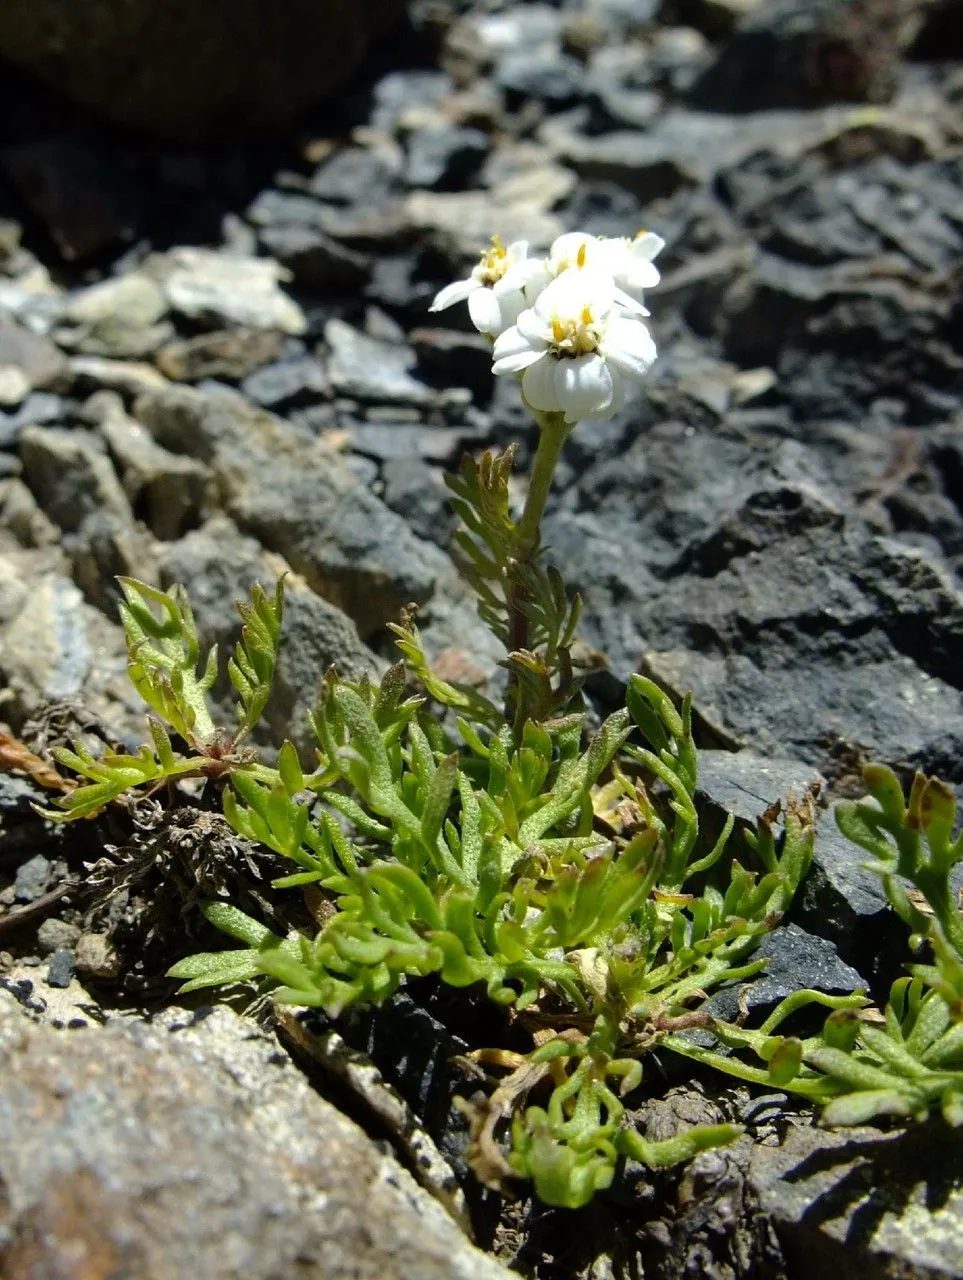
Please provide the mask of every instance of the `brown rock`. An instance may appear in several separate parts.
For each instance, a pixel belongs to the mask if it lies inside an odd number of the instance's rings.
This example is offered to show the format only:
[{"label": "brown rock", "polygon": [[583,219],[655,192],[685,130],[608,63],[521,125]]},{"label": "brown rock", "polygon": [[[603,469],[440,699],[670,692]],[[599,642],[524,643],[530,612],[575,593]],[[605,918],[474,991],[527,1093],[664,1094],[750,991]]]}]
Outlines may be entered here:
[{"label": "brown rock", "polygon": [[91,0],[65,5],[59,0],[6,0],[0,9],[0,52],[76,101],[123,125],[178,141],[227,140],[284,126],[310,104],[339,89],[356,68],[371,38],[383,33],[402,10],[402,0],[286,0],[282,5],[265,0],[211,0],[188,4],[158,4],[148,0]]}]

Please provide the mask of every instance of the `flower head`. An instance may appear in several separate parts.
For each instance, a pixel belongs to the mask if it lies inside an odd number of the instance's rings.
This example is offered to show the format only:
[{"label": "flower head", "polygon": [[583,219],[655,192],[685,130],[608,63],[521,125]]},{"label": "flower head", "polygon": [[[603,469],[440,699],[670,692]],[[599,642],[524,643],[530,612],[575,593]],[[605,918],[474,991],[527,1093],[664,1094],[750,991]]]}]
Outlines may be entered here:
[{"label": "flower head", "polygon": [[484,252],[468,277],[444,287],[435,297],[429,309],[434,313],[467,299],[471,320],[478,331],[493,337],[514,323],[519,314],[530,304],[530,299],[547,278],[543,260],[528,257],[528,242],[515,241],[506,248],[496,235],[490,248]]},{"label": "flower head", "polygon": [[625,296],[608,273],[584,262],[564,269],[495,341],[493,370],[495,374],[522,374],[522,395],[533,410],[563,413],[567,422],[611,416],[620,407],[633,384],[641,382],[656,358],[655,344],[637,309],[627,315],[621,299]]},{"label": "flower head", "polygon": [[634,237],[596,237],[580,232],[565,233],[553,242],[546,263],[548,273],[553,278],[572,268],[585,269],[602,272],[611,276],[617,290],[616,301],[627,313],[648,314],[642,303],[642,292],[659,284],[660,274],[652,261],[666,244],[656,233],[641,231]]}]

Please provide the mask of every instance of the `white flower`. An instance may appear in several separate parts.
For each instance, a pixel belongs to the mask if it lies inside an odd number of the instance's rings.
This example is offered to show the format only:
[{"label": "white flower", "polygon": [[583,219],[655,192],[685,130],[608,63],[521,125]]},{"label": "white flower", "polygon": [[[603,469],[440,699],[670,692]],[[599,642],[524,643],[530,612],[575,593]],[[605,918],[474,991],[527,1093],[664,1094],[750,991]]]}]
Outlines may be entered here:
[{"label": "white flower", "polygon": [[594,237],[582,232],[565,233],[553,242],[546,263],[549,275],[555,277],[572,268],[589,269],[610,275],[618,292],[616,302],[629,313],[648,315],[642,304],[643,290],[657,286],[660,280],[660,274],[653,261],[666,243],[653,232],[640,231],[635,237]]},{"label": "white flower", "polygon": [[522,395],[533,410],[544,412],[562,412],[567,422],[612,416],[622,404],[627,392],[643,381],[657,354],[653,339],[638,313],[625,314],[620,292],[610,273],[587,266],[587,250],[582,263],[565,269],[541,291],[531,307],[521,312],[516,322],[494,341],[494,374],[521,374]]},{"label": "white flower", "polygon": [[479,332],[494,337],[513,324],[548,278],[543,260],[528,258],[528,242],[515,241],[505,248],[497,236],[492,239],[492,247],[483,254],[468,278],[447,285],[435,297],[429,309],[432,313],[445,309],[459,302],[467,300],[472,323]]}]

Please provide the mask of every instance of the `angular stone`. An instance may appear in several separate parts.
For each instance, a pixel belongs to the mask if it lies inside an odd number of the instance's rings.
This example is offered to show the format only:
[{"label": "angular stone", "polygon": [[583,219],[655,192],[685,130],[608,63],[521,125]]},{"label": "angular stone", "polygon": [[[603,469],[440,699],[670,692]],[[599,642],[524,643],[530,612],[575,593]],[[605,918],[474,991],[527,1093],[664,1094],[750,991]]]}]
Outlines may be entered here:
[{"label": "angular stone", "polygon": [[329,368],[331,383],[336,391],[367,401],[386,402],[399,402],[417,405],[430,405],[437,402],[438,395],[411,376],[409,371],[415,363],[414,353],[405,345],[372,338],[340,320],[331,320],[325,327],[325,338],[332,352]]},{"label": "angular stone", "polygon": [[118,1021],[105,1028],[61,1032],[31,1025],[10,994],[0,992],[0,1051],[3,1055],[4,1104],[0,1106],[0,1169],[12,1206],[6,1225],[5,1274],[12,1280],[43,1274],[104,1275],[122,1270],[146,1280],[201,1273],[212,1280],[264,1280],[296,1272],[306,1280],[333,1276],[398,1280],[509,1280],[510,1273],[470,1245],[445,1211],[353,1124],[315,1093],[273,1041],[223,1006],[200,1018],[181,1010],[168,1010],[151,1025]]},{"label": "angular stone", "polygon": [[252,329],[276,329],[288,334],[299,334],[305,332],[306,320],[299,306],[278,287],[284,273],[277,263],[267,259],[238,256],[185,245],[174,249],[151,262],[151,269],[157,276],[170,306],[184,316],[214,328],[232,323]]},{"label": "angular stone", "polygon": [[37,498],[44,512],[66,531],[76,531],[89,515],[108,512],[131,524],[133,517],[128,500],[99,439],[84,432],[56,430],[51,428],[29,427],[22,434],[20,447],[25,480]]},{"label": "angular stone", "polygon": [[119,471],[125,493],[157,538],[167,542],[177,538],[186,528],[196,524],[212,486],[210,469],[195,459],[175,454],[158,445],[141,425],[120,410],[106,415],[100,425],[100,432]]},{"label": "angular stone", "polygon": [[885,1132],[866,1127],[832,1131],[789,1125],[778,1144],[754,1146],[749,1167],[749,1186],[789,1257],[844,1274],[880,1280],[899,1275],[907,1280],[957,1280],[961,1273],[960,1243],[963,1238],[963,1194],[959,1182],[959,1137],[948,1125],[914,1124]]},{"label": "angular stone", "polygon": [[29,384],[28,388],[53,389],[63,389],[67,380],[67,367],[65,357],[48,338],[24,327],[0,310],[0,366],[14,368],[20,371]]},{"label": "angular stone", "polygon": [[451,562],[434,546],[416,539],[406,525],[350,473],[343,460],[321,441],[306,442],[298,428],[256,409],[234,394],[207,395],[185,388],[175,388],[140,398],[135,407],[135,416],[163,446],[206,460],[215,474],[221,502],[243,531],[256,536],[266,548],[280,553],[319,595],[349,614],[364,639],[393,619],[407,602],[427,602],[438,584],[454,578]]},{"label": "angular stone", "polygon": [[230,381],[239,381],[249,374],[277,359],[281,353],[282,339],[279,333],[268,330],[233,329],[196,336],[167,343],[157,354],[156,364],[165,377],[178,382],[197,382],[207,378]]}]

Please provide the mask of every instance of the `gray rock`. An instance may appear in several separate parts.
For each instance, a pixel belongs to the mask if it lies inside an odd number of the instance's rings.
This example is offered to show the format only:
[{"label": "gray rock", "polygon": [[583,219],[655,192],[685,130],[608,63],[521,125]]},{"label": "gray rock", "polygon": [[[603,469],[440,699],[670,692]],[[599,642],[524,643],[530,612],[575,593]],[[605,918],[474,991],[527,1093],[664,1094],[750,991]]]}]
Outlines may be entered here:
[{"label": "gray rock", "polygon": [[342,147],[321,163],[312,176],[310,184],[311,193],[320,199],[333,204],[353,204],[361,198],[376,203],[388,197],[392,192],[397,175],[396,169],[389,161],[384,151],[358,147]]},{"label": "gray rock", "polygon": [[715,1015],[731,1021],[737,1020],[744,1007],[761,1020],[783,999],[801,989],[810,989],[833,995],[842,995],[866,989],[868,980],[841,959],[834,945],[824,938],[810,934],[794,923],[776,928],[767,935],[753,957],[758,959],[766,958],[768,963],[761,975],[743,984],[716,989],[705,1006]]},{"label": "gray rock", "polygon": [[874,1280],[884,1280],[897,1275],[910,1280],[954,1280],[961,1275],[960,1241],[963,1236],[963,1198],[958,1179],[959,1138],[950,1128],[935,1124],[883,1131],[864,1127],[832,1132],[791,1125],[778,1145],[756,1145],[749,1166],[749,1186],[790,1258]]},{"label": "gray rock", "polygon": [[169,542],[197,523],[212,486],[211,470],[195,459],[175,454],[157,444],[141,425],[118,408],[104,416],[100,426],[100,432],[120,474],[124,490],[131,503],[157,538]]},{"label": "gray rock", "polygon": [[284,274],[278,264],[270,260],[215,252],[185,245],[153,260],[150,267],[159,280],[170,307],[182,315],[215,328],[228,324],[235,324],[254,329],[276,329],[288,334],[299,334],[305,331],[306,321],[299,305],[285,294],[278,285]]},{"label": "gray rock", "polygon": [[77,941],[75,948],[76,971],[88,977],[103,980],[109,980],[117,977],[121,968],[121,959],[107,935],[102,933],[84,932]]},{"label": "gray rock", "polygon": [[341,320],[334,319],[325,326],[325,339],[331,350],[329,374],[333,388],[338,392],[366,401],[431,405],[437,403],[438,395],[416,379],[409,372],[415,363],[414,353],[406,345],[378,340],[360,332]]},{"label": "gray rock", "polygon": [[370,275],[370,265],[366,256],[350,248],[314,227],[295,225],[272,225],[261,230],[259,240],[264,249],[281,263],[297,288],[310,292],[341,292],[348,294],[362,290]]},{"label": "gray rock", "polygon": [[67,949],[56,949],[51,956],[45,980],[48,986],[59,989],[68,989],[72,981],[77,968],[74,953]]},{"label": "gray rock", "polygon": [[283,341],[280,333],[262,330],[233,329],[191,337],[167,343],[156,355],[156,365],[165,377],[178,382],[197,382],[209,378],[231,382],[239,381],[251,373],[277,359],[281,353]]},{"label": "gray rock", "polygon": [[40,898],[49,886],[52,873],[52,865],[49,859],[38,854],[21,863],[17,870],[14,882],[14,900],[21,903],[28,903]]},{"label": "gray rock", "polygon": [[0,557],[0,605],[7,587],[10,591],[11,612],[0,612],[0,676],[9,695],[3,715],[16,728],[44,702],[83,693],[91,715],[102,715],[117,741],[141,740],[143,729],[140,719],[142,710],[127,681],[122,633],[118,627],[88,603],[66,573],[63,561],[46,550]]},{"label": "gray rock", "polygon": [[0,369],[0,409],[14,408],[21,404],[30,392],[31,383],[25,372],[17,366],[12,364],[1,364]]},{"label": "gray rock", "polygon": [[64,356],[48,338],[19,324],[0,309],[0,366],[18,369],[27,380],[28,388],[63,390],[67,382],[67,368]]},{"label": "gray rock", "polygon": [[491,148],[489,136],[477,129],[451,126],[442,124],[417,130],[407,139],[407,164],[405,176],[409,186],[441,190],[456,190],[471,180],[483,163]]},{"label": "gray rock", "polygon": [[37,1270],[76,1273],[76,1262],[127,1271],[149,1280],[198,1273],[220,1280],[243,1274],[253,1280],[298,1272],[301,1276],[436,1280],[508,1280],[510,1273],[471,1246],[445,1212],[395,1163],[317,1094],[271,1040],[224,1007],[198,1018],[185,1011],[169,1011],[151,1027],[132,1022],[62,1033],[30,1025],[13,998],[0,996],[5,1105],[0,1106],[0,1170],[14,1205],[7,1227],[5,1268],[12,1280],[24,1280]]},{"label": "gray rock", "polygon": [[163,446],[199,457],[211,466],[225,508],[242,530],[257,537],[266,548],[278,552],[315,592],[351,616],[363,638],[382,628],[409,601],[424,602],[434,593],[436,583],[453,578],[450,561],[433,546],[422,542],[348,471],[343,461],[321,441],[307,442],[297,429],[231,395],[207,395],[187,389],[173,389],[139,399],[134,415]]},{"label": "gray rock", "polygon": [[30,427],[22,433],[20,449],[25,479],[46,514],[66,531],[76,531],[89,515],[109,513],[130,524],[133,519],[130,504],[98,437],[82,432]]},{"label": "gray rock", "polygon": [[818,0],[782,0],[762,7],[758,15],[746,20],[692,89],[692,98],[700,107],[735,112],[780,107],[802,107],[840,101],[887,101],[894,89],[894,65],[901,50],[912,37],[914,26],[906,23],[907,7],[896,0]]},{"label": "gray rock", "polygon": [[77,355],[70,358],[69,367],[75,390],[90,392],[109,390],[130,399],[148,390],[165,386],[168,380],[151,364],[141,361],[116,360],[98,356]]},{"label": "gray rock", "polygon": [[320,398],[327,399],[331,393],[331,387],[324,368],[320,362],[310,355],[269,364],[246,377],[241,386],[241,391],[247,398],[263,408],[278,411],[314,403]]},{"label": "gray rock", "polygon": [[131,360],[142,359],[154,352],[172,332],[170,325],[164,322],[168,309],[168,303],[158,283],[143,272],[132,272],[89,287],[74,295],[66,308],[65,319],[76,328],[64,336],[71,347],[87,355]]}]

